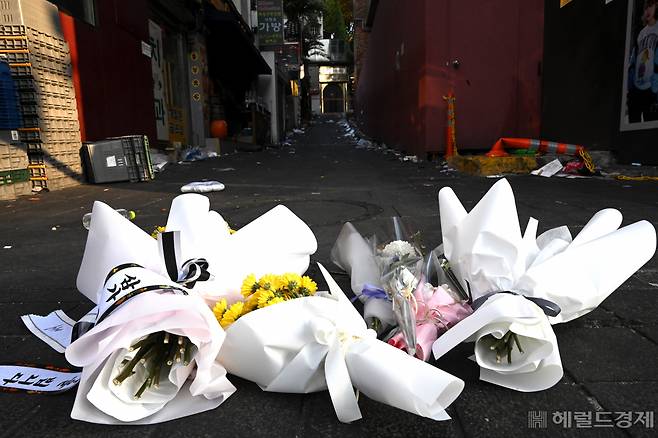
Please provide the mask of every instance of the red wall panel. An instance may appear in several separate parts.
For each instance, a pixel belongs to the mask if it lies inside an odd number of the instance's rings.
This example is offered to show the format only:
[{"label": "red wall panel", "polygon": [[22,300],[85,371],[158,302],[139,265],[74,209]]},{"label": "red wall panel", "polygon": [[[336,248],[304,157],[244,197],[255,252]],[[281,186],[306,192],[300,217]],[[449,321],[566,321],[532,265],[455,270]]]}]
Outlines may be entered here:
[{"label": "red wall panel", "polygon": [[[155,118],[153,106],[153,89],[150,59],[141,53],[141,41],[148,41],[148,6],[145,0],[135,1],[128,4],[117,0],[97,1],[97,25],[93,26],[63,13],[60,16],[65,37],[70,46],[81,130],[83,141],[92,141],[114,136],[134,134],[145,134],[155,140]],[[117,12],[127,9],[131,12],[128,17]]]},{"label": "red wall panel", "polygon": [[[539,63],[542,58],[543,30],[543,0],[512,0],[502,3],[497,0],[483,0],[476,5],[457,0],[416,0],[405,2],[381,0],[378,5],[357,90],[356,109],[364,121],[366,131],[375,139],[422,157],[427,152],[442,151],[445,146],[446,104],[443,98],[450,90],[456,93],[457,144],[463,148],[482,149],[490,147],[497,138],[503,136],[535,136],[539,135],[540,93]],[[451,61],[460,60],[459,69],[452,68]]]},{"label": "red wall panel", "polygon": [[425,141],[425,122],[420,100],[424,94],[420,92],[421,85],[420,78],[425,66],[424,0],[411,0],[406,2],[380,1],[377,9],[375,23],[369,38],[367,51],[357,92],[357,112],[363,111],[367,131],[376,139],[414,154],[421,153],[420,149]]},{"label": "red wall panel", "polygon": [[[450,8],[449,2],[444,0],[436,1],[428,0],[425,5],[425,17],[423,33],[427,39],[425,59],[421,77],[422,84],[421,91],[423,95],[421,101],[421,107],[424,115],[425,133],[423,148],[429,151],[442,151],[445,147],[445,132],[447,116],[447,105],[443,98],[449,91],[452,71],[446,65],[450,55],[450,33],[447,25]],[[457,136],[459,136],[459,126],[457,126]],[[459,103],[455,103],[458,109]]]},{"label": "red wall panel", "polygon": [[544,52],[543,48],[544,36],[544,0],[523,0],[519,2],[520,10],[519,28],[521,37],[519,43],[519,86],[518,112],[519,116],[517,131],[518,137],[539,137],[541,125],[541,99],[543,60]]}]

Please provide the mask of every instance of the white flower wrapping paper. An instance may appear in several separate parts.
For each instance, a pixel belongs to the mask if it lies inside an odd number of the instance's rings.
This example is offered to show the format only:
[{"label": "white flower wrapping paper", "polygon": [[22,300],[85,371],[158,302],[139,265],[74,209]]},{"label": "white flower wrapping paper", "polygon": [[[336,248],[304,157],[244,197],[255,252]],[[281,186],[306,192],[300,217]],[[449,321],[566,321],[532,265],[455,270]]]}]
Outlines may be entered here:
[{"label": "white flower wrapping paper", "polygon": [[[237,298],[242,280],[250,273],[304,272],[317,245],[315,238],[308,226],[285,207],[278,206],[230,236],[226,222],[215,212],[209,210],[209,199],[199,194],[185,194],[174,199],[165,231],[179,231],[180,239],[176,244],[176,259],[182,261],[194,258],[205,258],[209,263],[208,271],[214,276],[206,281],[197,281],[192,288],[184,287],[169,279],[160,245],[156,240],[102,202],[94,203],[91,225],[77,283],[79,290],[97,304],[96,312],[106,316],[96,321],[93,328],[73,342],[66,350],[66,358],[72,365],[84,367],[71,418],[95,423],[118,424],[148,424],[161,422],[216,408],[236,390],[226,377],[226,369],[215,360],[226,335],[207,305],[222,297]],[[144,369],[138,365],[134,376],[127,379],[120,385],[114,385],[112,379],[118,374],[121,361],[133,354],[128,351],[129,347],[142,337],[160,330],[189,338],[196,351],[188,367],[176,362],[158,389],[149,388],[139,400],[132,398],[143,380]],[[111,312],[105,311],[113,305],[112,294],[122,278],[141,281],[134,289],[150,286],[149,290],[131,297]],[[108,276],[111,270],[127,263],[128,267]]]},{"label": "white flower wrapping paper", "polygon": [[[195,295],[180,296],[147,292],[128,301],[124,306],[70,345],[65,352],[67,360],[77,366],[84,367],[71,416],[75,419],[96,423],[113,424],[121,423],[150,424],[169,420],[216,408],[236,390],[227,379],[225,369],[215,362],[224,334],[203,300]],[[164,331],[188,337],[198,350],[188,367],[174,363],[170,372],[158,389],[148,389],[138,401],[132,398],[144,379],[143,367],[137,367],[137,373],[118,386],[111,382],[118,373],[121,360],[128,355],[128,349],[138,338],[159,331]]]},{"label": "white flower wrapping paper", "polygon": [[254,311],[240,318],[226,330],[226,338],[220,352],[219,361],[230,373],[255,382],[264,390],[278,392],[306,393],[328,389],[339,420],[349,422],[362,418],[353,387],[372,399],[412,413],[436,420],[449,419],[444,409],[457,398],[464,386],[463,381],[376,339],[374,331],[367,329],[363,319],[325,269],[319,265],[331,292],[326,296],[319,295],[291,300]]},{"label": "white flower wrapping paper", "polygon": [[[623,218],[618,210],[604,209],[595,214],[574,239],[566,227],[553,228],[536,238],[538,220],[531,218],[525,232],[521,234],[513,192],[507,180],[501,179],[492,187],[468,214],[450,187],[443,188],[438,194],[445,256],[465,290],[470,287],[474,299],[492,292],[510,291],[518,294],[497,294],[490,297],[475,312],[442,335],[432,346],[435,357],[440,357],[462,341],[475,341],[475,359],[480,367],[480,379],[520,391],[537,391],[552,387],[563,375],[557,340],[550,324],[570,321],[593,310],[607,297],[653,256],[656,248],[656,231],[649,222],[643,220],[619,229]],[[514,348],[510,365],[504,357],[499,364],[485,337],[488,333],[500,339],[509,330],[519,335],[524,354]],[[547,317],[539,307],[523,296],[546,299],[557,304],[562,311],[555,317]]]},{"label": "white flower wrapping paper", "polygon": [[[178,258],[183,262],[190,259],[202,257],[207,260],[214,278],[209,281],[197,282],[194,287],[195,292],[205,298],[209,304],[213,304],[221,297],[231,302],[241,299],[240,286],[246,276],[253,273],[258,277],[268,273],[295,272],[301,274],[308,268],[311,255],[317,250],[317,242],[313,233],[308,226],[285,206],[279,205],[260,216],[231,235],[227,224],[218,213],[209,209],[209,198],[198,194],[179,195],[173,200],[166,227],[166,231],[179,231],[181,236]],[[121,242],[116,242],[117,232],[109,227],[90,229],[85,252],[77,281],[78,290],[96,303],[96,294],[101,290],[106,273],[117,265],[118,259],[123,263],[139,256],[145,269],[168,276],[156,241],[138,227],[125,220],[123,224]]]},{"label": "white flower wrapping paper", "polygon": [[391,302],[384,299],[370,298],[362,294],[364,285],[369,284],[381,288],[381,273],[372,246],[358,231],[351,222],[346,222],[343,227],[331,251],[331,258],[333,262],[350,276],[351,286],[352,291],[364,305],[364,320],[369,321],[375,318],[379,319],[385,327],[390,327],[396,324]]}]

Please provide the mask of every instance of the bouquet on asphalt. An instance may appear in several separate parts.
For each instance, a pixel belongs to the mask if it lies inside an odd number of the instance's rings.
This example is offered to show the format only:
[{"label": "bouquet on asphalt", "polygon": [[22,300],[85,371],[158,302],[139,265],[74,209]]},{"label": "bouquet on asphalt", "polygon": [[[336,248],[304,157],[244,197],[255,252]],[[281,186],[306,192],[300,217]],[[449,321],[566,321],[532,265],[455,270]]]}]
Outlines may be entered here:
[{"label": "bouquet on asphalt", "polygon": [[331,260],[349,275],[351,283],[351,288],[354,294],[363,304],[363,317],[369,327],[381,335],[396,324],[391,302],[388,295],[382,288],[382,281],[380,267],[377,262],[375,245],[372,239],[366,240],[351,223],[347,222],[343,227],[331,251]]},{"label": "bouquet on asphalt", "polygon": [[328,389],[338,420],[349,423],[362,417],[353,387],[372,399],[412,413],[436,420],[448,419],[445,409],[460,393],[464,385],[462,381],[379,340],[324,268],[319,266],[329,286],[329,292],[316,292],[312,280],[288,275],[280,277],[267,276],[258,280],[250,275],[243,284],[244,302],[228,307],[220,300],[214,311],[226,329],[226,335],[218,360],[230,373],[255,382],[265,391],[299,393],[308,393]]},{"label": "bouquet on asphalt", "polygon": [[[458,295],[446,284],[436,287],[429,283],[420,282],[414,292],[412,306],[415,315],[415,337],[416,341],[415,356],[424,361],[428,361],[431,355],[432,347],[436,339],[460,321],[472,313],[472,309],[464,299]],[[403,332],[399,331],[388,339],[388,343],[402,350],[408,350],[406,340]]]},{"label": "bouquet on asphalt", "polygon": [[353,291],[356,297],[364,303],[364,317],[370,328],[374,329],[380,337],[392,329],[402,331],[410,355],[415,355],[415,314],[412,307],[413,293],[421,280],[423,263],[423,257],[419,245],[416,240],[418,233],[410,237],[399,217],[391,217],[387,239],[382,239],[376,235],[367,242],[349,222],[345,224],[332,250],[332,258],[335,264],[349,273]]},{"label": "bouquet on asphalt", "polygon": [[435,287],[429,283],[429,269],[435,257],[431,252],[424,260],[417,237],[408,233],[399,217],[393,217],[390,221],[392,238],[379,245],[376,236],[367,241],[349,221],[344,225],[331,252],[333,262],[349,274],[353,292],[364,304],[364,318],[370,328],[374,329],[392,345],[408,352],[425,361],[429,359],[432,343],[443,332],[470,313],[469,306],[446,285]]},{"label": "bouquet on asphalt", "polygon": [[513,193],[508,182],[504,179],[497,182],[468,214],[452,190],[446,187],[439,192],[439,202],[444,251],[456,288],[468,291],[474,312],[445,333],[432,346],[437,359],[463,341],[475,341],[475,359],[480,367],[480,379],[520,391],[538,391],[551,387],[561,379],[563,372],[556,338],[551,325],[572,320],[593,310],[607,297],[653,256],[656,248],[656,231],[648,221],[640,221],[621,228],[622,214],[615,209],[605,209],[597,212],[574,239],[566,226],[550,229],[537,237],[538,220],[531,218],[522,236]]},{"label": "bouquet on asphalt", "polygon": [[90,422],[144,424],[161,422],[215,408],[236,390],[226,377],[226,371],[216,360],[225,335],[208,303],[222,297],[232,303],[240,294],[241,280],[234,279],[250,272],[303,272],[308,268],[309,256],[316,250],[316,241],[308,226],[283,206],[276,207],[233,234],[219,214],[209,210],[209,199],[199,194],[185,194],[174,199],[165,230],[154,239],[108,206],[99,202],[94,203],[90,230],[77,282],[79,290],[97,304],[96,308],[76,324],[73,331],[75,340],[66,349],[66,359],[74,365],[83,367],[81,379],[71,417]]}]

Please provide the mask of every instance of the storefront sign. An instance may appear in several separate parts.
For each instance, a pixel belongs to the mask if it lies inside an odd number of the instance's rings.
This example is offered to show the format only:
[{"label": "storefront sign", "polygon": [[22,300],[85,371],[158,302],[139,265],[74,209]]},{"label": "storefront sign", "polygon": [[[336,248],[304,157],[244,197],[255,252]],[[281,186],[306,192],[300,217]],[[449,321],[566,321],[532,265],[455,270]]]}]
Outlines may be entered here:
[{"label": "storefront sign", "polygon": [[259,0],[257,5],[258,17],[258,38],[260,47],[264,46],[283,45],[284,41],[284,26],[283,15],[282,0]]},{"label": "storefront sign", "polygon": [[162,29],[154,22],[149,19],[149,30],[150,44],[152,48],[152,54],[151,59],[153,83],[154,106],[157,135],[157,140],[169,140],[169,134],[168,117],[166,105],[165,94],[164,66],[162,40]]},{"label": "storefront sign", "polygon": [[299,43],[290,43],[286,42],[284,46],[281,55],[281,63],[286,70],[291,71],[298,71],[301,63],[300,56]]}]

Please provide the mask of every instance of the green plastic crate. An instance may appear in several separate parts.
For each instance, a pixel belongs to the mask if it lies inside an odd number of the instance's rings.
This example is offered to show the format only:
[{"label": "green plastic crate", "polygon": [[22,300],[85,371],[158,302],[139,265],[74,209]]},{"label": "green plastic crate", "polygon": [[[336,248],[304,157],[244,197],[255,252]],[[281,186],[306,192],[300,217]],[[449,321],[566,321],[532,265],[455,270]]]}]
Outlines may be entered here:
[{"label": "green plastic crate", "polygon": [[28,169],[20,169],[18,170],[0,171],[0,185],[6,185],[21,182],[25,182],[29,181],[29,173]]}]

